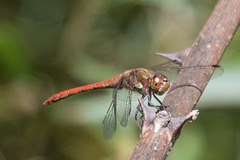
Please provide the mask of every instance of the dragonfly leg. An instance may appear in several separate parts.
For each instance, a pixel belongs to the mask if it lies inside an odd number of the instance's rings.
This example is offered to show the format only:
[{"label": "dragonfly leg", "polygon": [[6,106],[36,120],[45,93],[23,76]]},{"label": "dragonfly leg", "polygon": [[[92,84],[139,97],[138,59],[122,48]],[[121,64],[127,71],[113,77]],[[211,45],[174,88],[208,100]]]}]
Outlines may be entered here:
[{"label": "dragonfly leg", "polygon": [[154,105],[152,102],[148,101],[148,105],[151,107],[153,107],[157,109],[159,109],[159,106]]},{"label": "dragonfly leg", "polygon": [[161,101],[157,98],[157,96],[153,93],[154,98],[161,104],[159,105],[163,105]]},{"label": "dragonfly leg", "polygon": [[158,110],[157,113],[162,110],[164,110],[169,107],[171,106],[169,106],[163,105],[161,101],[157,98],[157,96],[153,93],[154,98],[161,104],[158,106],[156,106]]},{"label": "dragonfly leg", "polygon": [[[138,121],[137,118],[138,112],[138,108],[135,113],[135,121],[136,121],[139,128],[140,128],[141,130],[142,126]],[[141,120],[142,115],[140,118]],[[142,112],[141,110],[140,112]]]},{"label": "dragonfly leg", "polygon": [[[137,109],[135,113],[135,119],[140,129],[142,128],[142,127],[137,120],[138,111],[139,112],[142,114],[143,113],[141,107],[140,103],[139,105],[138,103]],[[148,97],[149,96],[144,96],[146,97],[142,98],[142,102],[144,102]],[[140,118],[142,121],[143,116],[141,116]]]},{"label": "dragonfly leg", "polygon": [[[151,95],[146,96],[148,97],[148,106],[153,107],[157,109],[159,109],[159,106],[154,105],[151,101]],[[160,104],[161,105],[162,105],[161,101],[158,99],[157,100]],[[153,93],[155,99],[156,98],[157,98],[154,94]]]},{"label": "dragonfly leg", "polygon": [[142,109],[140,108],[140,104],[139,106],[138,104],[137,109],[135,113],[135,119],[137,122],[137,116],[138,112],[142,113]]}]

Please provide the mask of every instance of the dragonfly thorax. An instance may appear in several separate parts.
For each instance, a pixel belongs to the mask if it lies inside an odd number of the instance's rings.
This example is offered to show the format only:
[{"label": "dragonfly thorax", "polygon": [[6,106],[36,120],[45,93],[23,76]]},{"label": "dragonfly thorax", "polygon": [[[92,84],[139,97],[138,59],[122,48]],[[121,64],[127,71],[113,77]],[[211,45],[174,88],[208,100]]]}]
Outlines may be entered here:
[{"label": "dragonfly thorax", "polygon": [[153,93],[155,93],[159,95],[162,95],[169,89],[170,85],[169,81],[168,81],[167,77],[164,77],[166,76],[159,74],[161,75],[154,75],[152,79],[151,86],[151,90],[152,88]]}]

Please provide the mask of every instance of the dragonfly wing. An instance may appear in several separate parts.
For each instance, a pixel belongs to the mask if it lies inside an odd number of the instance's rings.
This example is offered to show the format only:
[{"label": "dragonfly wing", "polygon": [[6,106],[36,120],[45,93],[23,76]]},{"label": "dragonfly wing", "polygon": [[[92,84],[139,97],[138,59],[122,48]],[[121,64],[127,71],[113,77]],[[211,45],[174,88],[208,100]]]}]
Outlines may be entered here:
[{"label": "dragonfly wing", "polygon": [[191,73],[198,70],[202,70],[202,72],[206,72],[212,69],[215,69],[213,74],[211,78],[211,80],[219,77],[224,73],[224,69],[221,66],[217,65],[203,65],[201,66],[190,66],[182,67],[181,70],[186,73],[185,74],[188,78],[188,76],[192,76],[187,73]]},{"label": "dragonfly wing", "polygon": [[172,82],[176,76],[178,72],[181,67],[182,66],[176,63],[171,62],[173,61],[167,61],[167,62],[153,66],[148,68],[148,69],[152,71],[156,74],[161,74],[165,76],[169,79],[170,82]]},{"label": "dragonfly wing", "polygon": [[113,99],[107,112],[103,121],[103,135],[104,139],[108,140],[109,138],[110,140],[116,131],[117,126],[116,117],[116,101]]},{"label": "dragonfly wing", "polygon": [[215,67],[215,70],[211,78],[211,79],[215,79],[221,76],[224,72],[224,68],[218,65],[213,66]]},{"label": "dragonfly wing", "polygon": [[217,65],[209,65],[191,66],[185,66],[183,67],[179,64],[175,63],[171,61],[167,61],[167,62],[157,65],[147,68],[152,71],[156,74],[162,74],[166,76],[169,80],[170,82],[174,82],[173,81],[177,74],[180,69],[186,73],[202,69],[206,71],[212,68],[215,68],[215,71],[212,77],[212,79],[216,78],[222,75],[224,71],[223,72],[223,68]]},{"label": "dragonfly wing", "polygon": [[128,122],[129,118],[131,112],[132,92],[131,90],[123,89],[119,90],[118,89],[117,102],[117,108],[116,106],[117,114],[117,118],[119,121],[121,125],[121,126],[126,127]]}]

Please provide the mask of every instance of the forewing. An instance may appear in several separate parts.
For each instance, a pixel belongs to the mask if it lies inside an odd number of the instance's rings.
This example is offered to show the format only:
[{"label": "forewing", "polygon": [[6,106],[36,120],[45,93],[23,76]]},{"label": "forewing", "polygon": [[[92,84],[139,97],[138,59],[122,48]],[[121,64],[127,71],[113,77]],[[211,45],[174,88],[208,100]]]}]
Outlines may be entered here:
[{"label": "forewing", "polygon": [[206,72],[212,69],[215,69],[213,74],[211,78],[212,79],[218,78],[219,77],[224,73],[224,69],[221,66],[217,65],[204,65],[200,66],[190,66],[182,67],[181,70],[186,73],[186,76],[188,76],[188,72],[191,73],[198,70],[202,70],[202,72]]},{"label": "forewing", "polygon": [[212,77],[212,79],[216,78],[222,75],[224,71],[223,72],[223,68],[217,65],[209,65],[191,66],[185,66],[183,67],[179,64],[175,63],[171,61],[167,61],[167,62],[157,65],[147,68],[152,71],[156,74],[162,74],[166,76],[169,80],[171,82],[173,81],[177,74],[180,69],[185,72],[187,73],[190,72],[201,69],[206,70],[206,71],[212,68],[215,68],[215,71]]},{"label": "forewing", "polygon": [[116,101],[113,99],[103,121],[103,135],[104,139],[109,140],[107,139],[111,139],[116,131],[117,126],[116,117]]},{"label": "forewing", "polygon": [[218,65],[216,65],[215,68],[214,72],[211,78],[212,79],[214,79],[220,77],[224,72],[224,68]]},{"label": "forewing", "polygon": [[132,91],[130,90],[124,89],[124,88],[120,90],[118,90],[117,97],[116,102],[117,100],[117,107],[116,105],[117,114],[117,118],[119,121],[121,125],[121,126],[126,127],[128,122],[131,111],[132,95]]},{"label": "forewing", "polygon": [[167,77],[171,83],[173,81],[178,72],[181,67],[181,65],[174,63],[170,61],[167,61],[167,62],[157,65],[147,68],[155,73],[153,74],[161,74]]}]

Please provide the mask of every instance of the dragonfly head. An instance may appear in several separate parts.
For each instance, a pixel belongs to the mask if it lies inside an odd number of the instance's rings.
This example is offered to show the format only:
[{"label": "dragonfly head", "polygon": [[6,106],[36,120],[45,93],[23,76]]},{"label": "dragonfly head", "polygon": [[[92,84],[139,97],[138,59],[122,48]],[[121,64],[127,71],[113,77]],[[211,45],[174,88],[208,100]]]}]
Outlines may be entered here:
[{"label": "dragonfly head", "polygon": [[164,77],[166,76],[159,74],[161,75],[154,75],[151,83],[151,88],[153,92],[159,95],[163,95],[169,88],[170,87],[170,83],[167,78],[168,77]]}]

